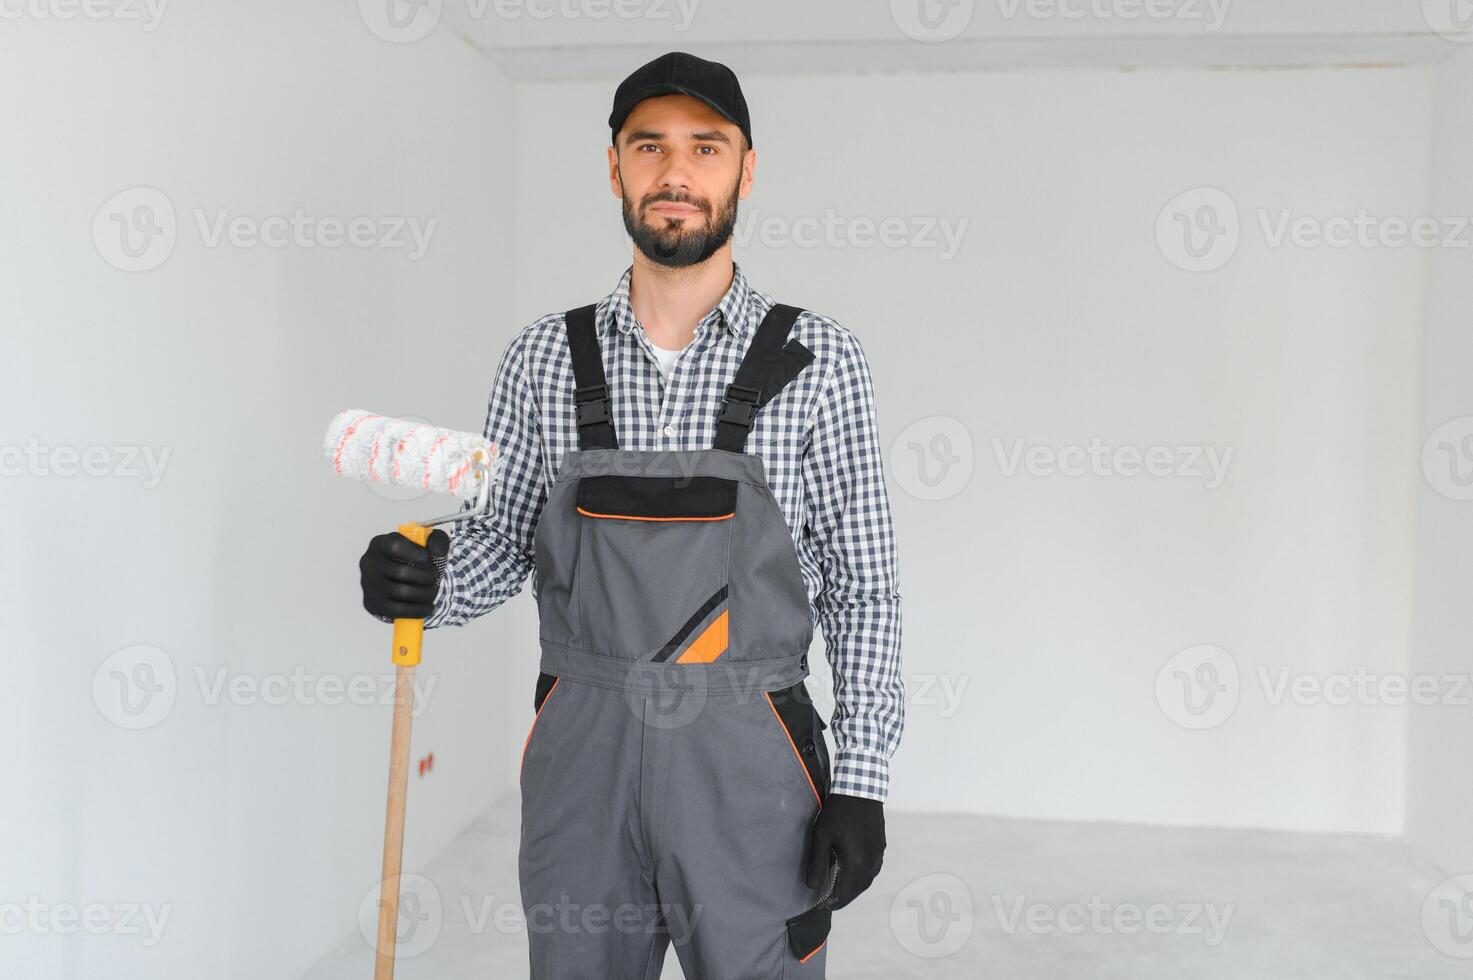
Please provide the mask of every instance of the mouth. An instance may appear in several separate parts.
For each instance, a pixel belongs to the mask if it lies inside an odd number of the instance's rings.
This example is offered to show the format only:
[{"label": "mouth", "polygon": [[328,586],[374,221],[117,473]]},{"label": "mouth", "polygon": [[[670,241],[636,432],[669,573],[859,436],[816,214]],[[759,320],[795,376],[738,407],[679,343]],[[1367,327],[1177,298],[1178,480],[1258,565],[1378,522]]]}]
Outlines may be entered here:
[{"label": "mouth", "polygon": [[681,217],[690,216],[700,213],[700,209],[692,205],[672,202],[657,202],[649,206],[649,210],[667,217]]}]

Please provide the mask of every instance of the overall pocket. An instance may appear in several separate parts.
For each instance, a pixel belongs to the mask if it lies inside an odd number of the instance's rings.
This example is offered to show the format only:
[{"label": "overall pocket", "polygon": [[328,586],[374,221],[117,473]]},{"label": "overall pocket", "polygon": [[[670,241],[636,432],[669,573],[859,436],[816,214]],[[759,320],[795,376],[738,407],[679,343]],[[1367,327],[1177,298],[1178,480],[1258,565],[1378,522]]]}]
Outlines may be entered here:
[{"label": "overall pocket", "polygon": [[830,759],[823,732],[827,727],[808,695],[804,682],[800,681],[791,687],[764,694],[819,805],[827,799],[831,776]]},{"label": "overall pocket", "polygon": [[531,743],[539,721],[548,699],[561,682],[559,677],[544,672],[540,672],[534,696],[534,717],[525,740],[519,763],[519,773],[524,772],[527,750]]},{"label": "overall pocket", "polygon": [[727,650],[727,604],[732,526],[737,494],[737,482],[721,478],[604,475],[580,477],[575,507],[581,523],[577,571],[582,635],[586,646],[595,652],[623,659],[699,663],[717,660]]}]

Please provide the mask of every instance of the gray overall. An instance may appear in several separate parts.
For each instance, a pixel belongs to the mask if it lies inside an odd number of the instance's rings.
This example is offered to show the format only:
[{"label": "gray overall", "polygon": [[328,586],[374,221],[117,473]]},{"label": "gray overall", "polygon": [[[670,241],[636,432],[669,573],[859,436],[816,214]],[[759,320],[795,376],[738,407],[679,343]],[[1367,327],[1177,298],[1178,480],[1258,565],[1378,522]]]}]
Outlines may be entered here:
[{"label": "gray overall", "polygon": [[617,448],[591,305],[567,313],[574,374],[580,448],[565,455],[535,531],[535,580],[540,621],[541,671],[521,767],[522,812],[519,869],[533,980],[657,980],[670,944],[688,980],[772,980],[823,977],[830,913],[824,906],[837,866],[822,890],[807,888],[802,872],[810,829],[827,795],[831,768],[819,718],[804,685],[813,626],[792,537],[767,483],[762,458],[742,451],[756,413],[814,358],[796,339],[784,344],[799,310],[777,304],[758,327],[724,400],[713,448],[695,451],[642,451]]}]

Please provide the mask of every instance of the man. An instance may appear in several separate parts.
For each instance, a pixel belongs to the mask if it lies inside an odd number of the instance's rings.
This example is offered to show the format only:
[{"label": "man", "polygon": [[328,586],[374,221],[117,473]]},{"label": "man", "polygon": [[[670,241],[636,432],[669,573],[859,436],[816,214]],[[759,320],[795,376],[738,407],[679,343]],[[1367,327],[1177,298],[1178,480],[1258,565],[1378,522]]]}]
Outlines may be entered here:
[{"label": "man", "polygon": [[[423,549],[394,532],[375,538],[360,563],[366,608],[381,618],[426,618],[426,627],[463,624],[516,594],[531,571],[539,607],[542,669],[534,699],[537,715],[523,751],[520,871],[534,978],[657,978],[671,941],[687,977],[708,980],[824,976],[829,915],[867,889],[881,866],[889,763],[903,724],[897,565],[868,365],[857,338],[826,317],[774,302],[751,287],[730,254],[737,204],[752,188],[756,159],[747,107],[736,76],[723,65],[674,51],[638,68],[617,89],[610,118],[609,179],[636,251],[615,291],[598,303],[542,318],[513,338],[498,367],[485,430],[503,458],[493,518],[463,522],[452,541],[438,530]],[[813,625],[822,627],[834,676],[833,766],[803,682]]]}]

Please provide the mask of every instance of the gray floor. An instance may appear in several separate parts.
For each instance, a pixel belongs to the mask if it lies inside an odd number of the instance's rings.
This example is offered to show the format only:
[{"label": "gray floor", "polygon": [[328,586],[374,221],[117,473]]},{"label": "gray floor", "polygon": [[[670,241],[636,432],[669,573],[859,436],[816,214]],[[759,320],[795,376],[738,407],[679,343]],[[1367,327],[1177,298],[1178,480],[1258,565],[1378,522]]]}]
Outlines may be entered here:
[{"label": "gray floor", "polygon": [[[1282,833],[1176,829],[892,813],[885,867],[873,890],[836,916],[829,955],[830,980],[893,980],[897,978],[1111,978],[1191,980],[1296,978],[1473,979],[1473,958],[1458,959],[1438,949],[1473,955],[1466,923],[1427,899],[1447,878],[1396,841]],[[401,959],[395,975],[402,980],[479,980],[527,977],[526,949],[515,871],[518,809],[513,795],[473,826],[416,879],[406,880],[422,925],[400,939],[414,955]],[[358,980],[372,973],[368,942],[355,933],[306,975],[307,980]],[[664,980],[681,976],[673,954],[667,958]]]}]

